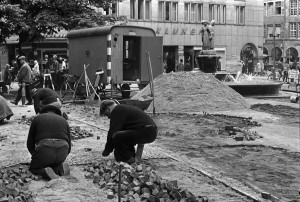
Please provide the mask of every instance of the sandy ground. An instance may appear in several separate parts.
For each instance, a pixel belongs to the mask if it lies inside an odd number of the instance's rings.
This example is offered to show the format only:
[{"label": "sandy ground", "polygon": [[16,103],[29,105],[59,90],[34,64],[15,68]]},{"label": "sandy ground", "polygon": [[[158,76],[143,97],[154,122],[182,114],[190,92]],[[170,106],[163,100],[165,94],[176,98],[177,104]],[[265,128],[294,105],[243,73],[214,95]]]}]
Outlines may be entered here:
[{"label": "sandy ground", "polygon": [[[243,117],[252,117],[252,121],[256,121],[262,125],[258,127],[248,126],[241,118],[214,116],[203,116],[202,112],[191,114],[161,114],[153,116],[159,128],[159,136],[155,142],[146,146],[143,156],[143,163],[150,165],[165,179],[178,180],[179,186],[187,188],[197,196],[208,196],[209,201],[253,201],[253,199],[264,201],[261,197],[261,192],[266,191],[283,201],[288,201],[294,199],[300,200],[299,194],[300,180],[300,150],[299,117],[290,117],[286,115],[299,110],[299,104],[291,103],[285,100],[247,98],[247,102],[251,105],[260,104],[260,105],[269,104],[273,106],[285,106],[283,111],[270,110],[266,108],[259,108],[235,111],[226,111],[214,113]],[[70,104],[63,107],[63,111],[68,112],[70,126],[78,126],[93,133],[93,137],[72,141],[73,149],[67,160],[71,165],[71,176],[65,177],[48,182],[43,180],[31,182],[29,188],[33,193],[36,201],[117,201],[117,199],[107,200],[105,192],[84,177],[83,165],[113,158],[112,154],[104,159],[101,155],[106,139],[106,133],[109,123],[107,119],[98,117],[99,110],[97,105],[86,106]],[[0,154],[0,166],[5,167],[30,162],[30,156],[26,148],[26,141],[29,125],[22,121],[22,116],[29,118],[34,116],[33,106],[14,106],[10,105],[14,113],[13,117],[0,126],[1,128],[0,134],[8,137],[1,142]],[[262,138],[251,141],[238,142],[217,132],[227,125],[245,127],[257,132]],[[89,147],[92,151],[85,151]]]}]

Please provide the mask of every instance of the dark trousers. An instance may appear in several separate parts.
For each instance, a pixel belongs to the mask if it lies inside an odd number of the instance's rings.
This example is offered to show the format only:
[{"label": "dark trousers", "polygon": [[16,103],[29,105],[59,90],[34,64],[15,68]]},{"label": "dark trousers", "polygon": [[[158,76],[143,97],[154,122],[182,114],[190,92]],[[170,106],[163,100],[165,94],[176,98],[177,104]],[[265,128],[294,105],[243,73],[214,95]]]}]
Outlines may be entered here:
[{"label": "dark trousers", "polygon": [[8,85],[4,82],[0,82],[0,86],[2,93],[7,93],[8,91],[8,87],[5,85]]},{"label": "dark trousers", "polygon": [[29,170],[34,174],[38,175],[42,175],[44,177],[45,173],[43,168],[50,167],[57,173],[58,170],[61,165],[66,159],[68,155],[69,146],[67,142],[68,141],[63,140],[53,139],[44,139],[39,142],[36,146],[35,150],[32,155],[31,160],[30,166]]},{"label": "dark trousers", "polygon": [[119,131],[113,134],[113,138],[112,136],[114,147],[114,154],[116,161],[121,161],[125,162],[129,160],[131,157],[135,157],[135,148],[134,148],[136,144],[144,144],[153,142],[156,138],[157,134],[157,127],[155,126],[147,126],[149,127],[140,128],[135,130],[131,130]]},{"label": "dark trousers", "polygon": [[[29,83],[25,83],[25,88],[26,98],[30,104],[31,103],[32,103],[31,88],[31,84]],[[21,84],[18,90],[17,96],[15,101],[16,101],[17,104],[21,99],[22,97],[22,84]]]},{"label": "dark trousers", "polygon": [[283,82],[288,82],[288,71],[283,71]]}]

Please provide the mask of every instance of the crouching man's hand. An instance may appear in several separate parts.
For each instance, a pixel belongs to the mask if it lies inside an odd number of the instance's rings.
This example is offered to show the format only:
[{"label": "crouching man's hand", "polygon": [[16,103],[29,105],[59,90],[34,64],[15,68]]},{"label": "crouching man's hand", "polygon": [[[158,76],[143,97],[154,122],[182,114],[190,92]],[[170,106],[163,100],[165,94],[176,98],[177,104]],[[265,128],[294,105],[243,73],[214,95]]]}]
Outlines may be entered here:
[{"label": "crouching man's hand", "polygon": [[106,150],[105,149],[102,153],[102,156],[105,157],[109,156],[110,152],[109,152]]}]

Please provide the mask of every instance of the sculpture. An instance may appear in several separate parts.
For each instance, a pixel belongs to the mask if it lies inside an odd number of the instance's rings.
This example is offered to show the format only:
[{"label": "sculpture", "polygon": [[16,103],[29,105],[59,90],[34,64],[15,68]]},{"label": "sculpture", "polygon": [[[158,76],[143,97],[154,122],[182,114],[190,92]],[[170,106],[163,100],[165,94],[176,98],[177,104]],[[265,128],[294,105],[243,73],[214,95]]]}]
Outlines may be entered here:
[{"label": "sculpture", "polygon": [[202,26],[201,31],[203,46],[203,50],[209,50],[214,49],[214,29],[213,27],[215,23],[215,20],[213,20],[209,23],[207,20],[203,20],[202,22],[201,20],[201,24],[203,24],[203,28]]}]

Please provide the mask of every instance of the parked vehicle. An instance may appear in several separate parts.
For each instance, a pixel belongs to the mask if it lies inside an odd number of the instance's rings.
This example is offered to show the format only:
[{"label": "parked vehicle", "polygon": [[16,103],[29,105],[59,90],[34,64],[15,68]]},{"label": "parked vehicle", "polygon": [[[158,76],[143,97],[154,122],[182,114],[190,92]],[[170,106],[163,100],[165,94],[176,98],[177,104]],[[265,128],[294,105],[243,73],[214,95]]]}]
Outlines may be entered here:
[{"label": "parked vehicle", "polygon": [[153,29],[146,27],[119,25],[112,26],[108,26],[70,31],[67,36],[69,47],[69,74],[80,76],[84,69],[84,65],[88,65],[86,71],[88,76],[92,81],[96,75],[96,71],[103,70],[104,72],[100,77],[100,83],[106,85],[106,84],[119,85],[128,93],[123,97],[127,97],[130,92],[129,84],[139,84],[139,86],[144,86],[148,84],[150,80],[149,73],[147,52],[149,52],[151,60],[153,76],[154,78],[163,73],[162,63],[163,64],[162,58],[163,44],[162,37],[157,37]]}]

